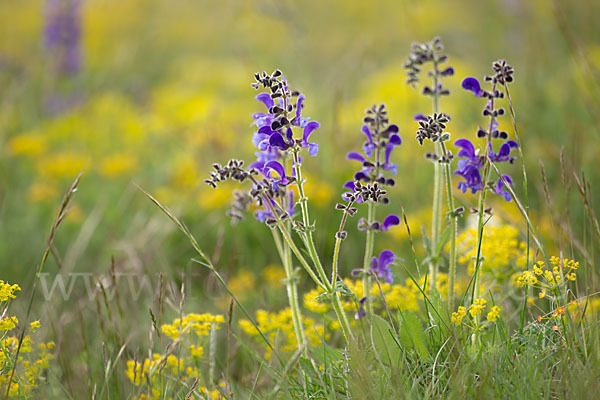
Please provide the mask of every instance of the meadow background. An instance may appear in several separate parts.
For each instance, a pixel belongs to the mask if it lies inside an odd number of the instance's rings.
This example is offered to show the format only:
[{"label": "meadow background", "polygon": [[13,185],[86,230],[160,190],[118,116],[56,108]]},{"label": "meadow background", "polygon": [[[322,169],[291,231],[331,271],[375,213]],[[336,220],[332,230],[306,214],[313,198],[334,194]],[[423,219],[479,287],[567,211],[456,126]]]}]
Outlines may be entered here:
[{"label": "meadow background", "polygon": [[[168,320],[177,314],[180,282],[186,281],[187,311],[226,313],[230,299],[209,272],[191,261],[195,252],[166,217],[135,187],[134,182],[154,195],[184,220],[247,308],[281,309],[287,302],[270,233],[251,216],[233,227],[225,215],[235,185],[226,184],[217,192],[203,183],[214,161],[225,162],[231,157],[253,159],[251,114],[261,109],[250,86],[255,71],[280,69],[307,98],[305,113],[322,124],[312,138],[320,145],[319,157],[306,161],[307,188],[317,226],[316,243],[325,260],[330,258],[339,216],[332,211],[352,168],[345,155],[363,145],[360,130],[364,109],[375,103],[386,103],[391,121],[399,125],[404,144],[393,154],[400,169],[389,210],[399,213],[403,207],[418,240],[421,225],[429,227],[432,171],[414,137],[417,125],[412,116],[429,112],[431,103],[408,85],[402,65],[409,53],[411,42],[441,37],[456,73],[446,81],[453,95],[442,100],[440,109],[454,117],[448,128],[454,137],[473,137],[480,120],[481,101],[459,88],[463,77],[487,74],[492,61],[504,57],[516,70],[516,84],[511,87],[528,172],[532,218],[555,255],[561,250],[581,260],[595,260],[597,242],[590,241],[588,220],[572,176],[583,172],[591,185],[591,207],[598,208],[600,111],[600,3],[589,1],[536,0],[452,1],[320,1],[88,0],[77,2],[81,29],[77,37],[81,64],[65,72],[58,64],[63,54],[45,45],[49,6],[57,1],[1,0],[0,9],[0,279],[22,286],[21,302],[12,303],[17,315],[23,312],[53,218],[66,189],[82,169],[84,173],[70,211],[57,236],[45,271],[51,276],[73,272],[92,273],[107,281],[110,270],[150,277],[152,288],[135,297],[122,282],[119,309],[127,315],[118,320],[99,296],[90,297],[80,280],[69,297],[35,295],[32,315],[41,321],[43,340],[56,342],[55,358],[48,371],[49,393],[70,392],[74,398],[84,398],[103,377],[103,353],[114,354],[127,341],[127,356],[148,345],[149,308],[157,309],[157,287],[169,299],[159,317]],[[362,238],[352,222],[341,259],[341,276],[348,276],[362,256]],[[410,264],[412,257],[405,228],[400,226],[378,242],[378,249],[392,248]],[[498,204],[494,211],[502,220],[525,233],[526,227],[513,203]],[[242,383],[252,379],[243,372],[251,362],[240,356],[231,368]],[[588,294],[594,293],[597,272],[590,267],[584,272],[589,280]],[[522,193],[518,163],[511,169],[518,195]],[[474,196],[459,196],[459,203],[475,207]],[[540,164],[545,170],[548,191],[545,195]],[[417,255],[424,256],[423,246],[417,239]],[[462,224],[474,224],[469,216]]]}]

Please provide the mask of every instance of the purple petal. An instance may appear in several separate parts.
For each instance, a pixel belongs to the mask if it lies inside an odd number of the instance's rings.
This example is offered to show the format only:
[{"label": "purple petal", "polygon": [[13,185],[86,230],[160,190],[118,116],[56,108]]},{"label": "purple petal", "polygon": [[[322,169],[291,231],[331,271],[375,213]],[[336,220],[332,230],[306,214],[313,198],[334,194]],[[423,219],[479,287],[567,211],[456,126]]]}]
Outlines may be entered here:
[{"label": "purple petal", "polygon": [[354,181],[348,181],[343,185],[343,189],[344,188],[354,191],[355,189],[355,185]]},{"label": "purple petal", "polygon": [[454,70],[453,67],[447,67],[447,68],[442,71],[441,70],[441,75],[444,76],[450,76],[454,74]]},{"label": "purple petal", "polygon": [[314,157],[318,154],[318,144],[314,143],[308,143],[308,154]]},{"label": "purple petal", "polygon": [[458,153],[459,158],[460,157],[465,157],[470,159],[474,157],[475,155],[475,149],[473,144],[467,139],[460,139],[456,141],[455,140],[454,145],[458,147],[461,147],[461,149]]},{"label": "purple petal", "polygon": [[365,297],[363,297],[363,298],[359,300],[359,305],[357,313],[355,315],[355,319],[360,319],[366,316],[366,312],[364,308],[364,303],[365,303],[367,298]]},{"label": "purple petal", "polygon": [[355,181],[356,180],[369,181],[369,176],[362,171],[358,171],[354,176]]},{"label": "purple petal", "polygon": [[423,114],[421,113],[414,115],[414,120],[417,121],[427,121],[427,117]]},{"label": "purple petal", "polygon": [[275,132],[270,138],[268,143],[272,146],[277,147],[283,150],[287,149],[289,147],[285,141],[284,141],[283,137],[279,132]]},{"label": "purple petal", "polygon": [[283,181],[285,179],[286,175],[285,176],[285,171],[283,165],[277,161],[273,160],[265,164],[265,169],[271,169],[277,172]]},{"label": "purple petal", "polygon": [[461,85],[463,89],[470,91],[476,96],[478,97],[482,97],[483,93],[481,89],[480,84],[478,80],[472,77],[467,77],[462,81]]},{"label": "purple petal", "polygon": [[304,129],[303,134],[303,143],[308,143],[308,139],[312,132],[320,127],[319,123],[315,121],[312,121],[308,123]]},{"label": "purple petal", "polygon": [[359,153],[355,152],[351,152],[347,154],[346,159],[349,160],[353,160],[358,161],[362,163],[363,163],[367,160]]},{"label": "purple petal", "polygon": [[393,133],[398,133],[399,131],[399,127],[397,125],[393,124],[391,124],[386,130],[386,132]]},{"label": "purple petal", "polygon": [[361,129],[361,130],[367,137],[370,144],[373,144],[373,140],[371,132],[368,126],[367,125],[363,125]]},{"label": "purple petal", "polygon": [[265,105],[267,109],[269,109],[274,106],[274,102],[270,95],[267,93],[260,93],[256,97],[255,96],[256,100],[260,101]]},{"label": "purple petal", "polygon": [[294,123],[299,126],[300,126],[301,122],[301,116],[302,104],[305,99],[305,96],[302,94],[300,94],[297,100],[296,111],[296,115]]},{"label": "purple petal", "polygon": [[396,257],[392,251],[388,250],[385,250],[380,253],[379,260],[379,268],[381,269],[386,268],[395,261]]},{"label": "purple petal", "polygon": [[397,145],[401,145],[402,141],[400,136],[396,134],[395,134],[390,137],[389,142],[390,143],[397,146]]},{"label": "purple petal", "polygon": [[383,231],[387,231],[392,226],[399,225],[400,221],[399,217],[393,214],[388,216],[384,219],[381,229]]}]

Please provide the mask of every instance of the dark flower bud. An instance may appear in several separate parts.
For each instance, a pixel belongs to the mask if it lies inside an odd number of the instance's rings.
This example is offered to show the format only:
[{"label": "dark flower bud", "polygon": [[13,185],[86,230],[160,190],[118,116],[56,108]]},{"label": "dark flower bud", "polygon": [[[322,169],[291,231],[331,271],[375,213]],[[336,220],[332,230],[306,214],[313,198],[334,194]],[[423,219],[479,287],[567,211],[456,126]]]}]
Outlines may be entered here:
[{"label": "dark flower bud", "polygon": [[482,138],[486,137],[487,133],[486,131],[481,128],[479,128],[476,135],[477,135],[478,138]]},{"label": "dark flower bud", "polygon": [[347,231],[343,231],[339,232],[336,232],[336,239],[338,239],[342,240],[346,239],[347,235]]},{"label": "dark flower bud", "polygon": [[341,203],[337,203],[335,206],[335,209],[338,210],[344,210],[346,209],[346,205]]}]

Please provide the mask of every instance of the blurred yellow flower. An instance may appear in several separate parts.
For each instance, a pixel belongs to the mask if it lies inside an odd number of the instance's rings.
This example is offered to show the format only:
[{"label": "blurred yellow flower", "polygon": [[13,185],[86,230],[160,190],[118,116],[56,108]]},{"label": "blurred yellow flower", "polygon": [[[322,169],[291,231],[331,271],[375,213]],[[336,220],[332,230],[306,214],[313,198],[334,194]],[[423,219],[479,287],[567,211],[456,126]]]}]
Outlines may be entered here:
[{"label": "blurred yellow flower", "polygon": [[45,139],[41,135],[33,134],[22,134],[14,137],[8,142],[8,146],[11,151],[13,155],[37,156],[45,152],[47,147]]},{"label": "blurred yellow flower", "polygon": [[113,178],[131,174],[132,171],[136,169],[138,163],[137,158],[127,153],[116,153],[103,158],[100,164],[100,174],[109,178]]},{"label": "blurred yellow flower", "polygon": [[55,186],[50,184],[46,182],[34,182],[29,188],[28,198],[30,202],[34,203],[49,202],[53,201],[53,200],[57,194],[57,190]]},{"label": "blurred yellow flower", "polygon": [[38,162],[36,167],[39,174],[42,176],[58,178],[74,178],[77,174],[83,170],[87,163],[88,157],[80,154],[65,151],[48,155],[41,158]]}]

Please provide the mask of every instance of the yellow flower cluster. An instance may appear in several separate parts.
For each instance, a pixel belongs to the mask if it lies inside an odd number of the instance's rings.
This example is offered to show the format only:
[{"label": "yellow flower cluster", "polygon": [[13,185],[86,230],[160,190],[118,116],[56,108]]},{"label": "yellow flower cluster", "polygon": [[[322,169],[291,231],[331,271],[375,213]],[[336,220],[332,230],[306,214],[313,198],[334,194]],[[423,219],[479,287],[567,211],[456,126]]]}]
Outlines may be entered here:
[{"label": "yellow flower cluster", "polygon": [[463,319],[466,315],[466,308],[463,306],[459,306],[457,311],[452,313],[451,317],[451,321],[454,325],[459,326],[462,322]]},{"label": "yellow flower cluster", "polygon": [[161,330],[162,332],[173,340],[179,339],[181,334],[185,335],[190,332],[194,332],[197,336],[207,336],[210,332],[211,327],[214,323],[217,329],[219,329],[219,324],[224,323],[225,319],[222,315],[200,314],[193,313],[185,315],[182,320],[179,318],[175,319],[172,324],[166,324],[162,325]]},{"label": "yellow flower cluster", "polygon": [[9,300],[10,299],[14,299],[15,297],[14,293],[21,290],[20,286],[17,284],[12,284],[12,285],[1,280],[0,281],[0,302],[4,302]]},{"label": "yellow flower cluster", "polygon": [[570,281],[576,281],[576,271],[579,267],[579,263],[573,260],[566,259],[562,259],[553,255],[550,259],[550,266],[546,266],[545,261],[539,261],[533,265],[532,270],[526,270],[514,277],[514,282],[515,286],[520,287],[528,286],[540,289],[538,296],[540,298],[546,297],[548,291],[554,292],[565,285]]},{"label": "yellow flower cluster", "polygon": [[[162,325],[161,331],[180,346],[179,357],[172,354],[153,353],[151,357],[140,360],[128,360],[125,373],[130,382],[136,386],[145,385],[148,381],[151,383],[152,399],[160,399],[165,398],[164,394],[153,385],[159,377],[164,376],[174,379],[179,382],[193,382],[200,374],[197,368],[198,359],[204,355],[204,349],[202,342],[210,333],[213,326],[217,329],[225,320],[222,315],[202,314],[191,313],[179,318],[174,319],[172,323]],[[218,399],[211,390],[206,393],[214,397],[205,397]]]},{"label": "yellow flower cluster", "polygon": [[482,312],[486,307],[486,305],[487,301],[483,299],[475,299],[472,304],[469,308],[469,312],[472,317],[476,317],[478,315],[482,313]]},{"label": "yellow flower cluster", "polygon": [[499,306],[493,306],[490,311],[487,315],[487,320],[495,322],[499,316],[501,310]]},{"label": "yellow flower cluster", "polygon": [[[479,320],[479,316],[482,314],[486,307],[487,301],[483,299],[475,299],[472,305],[470,305],[468,309],[463,306],[459,306],[456,312],[453,312],[451,316],[451,321],[454,325],[459,326],[461,325],[468,312],[472,319],[473,325],[481,324],[482,321]],[[487,314],[487,321],[492,322],[496,322],[500,314],[501,310],[499,306],[493,306]]]},{"label": "yellow flower cluster", "polygon": [[[484,275],[489,275],[498,281],[505,281],[510,275],[515,266],[520,266],[522,267],[526,265],[526,244],[519,240],[519,231],[514,227],[507,225],[493,226],[486,227],[481,247],[481,253],[484,258],[480,268]],[[469,273],[474,273],[474,263],[477,253],[476,241],[477,235],[477,228],[470,228],[460,234],[457,240],[457,246],[458,262],[462,264],[469,265]]]},{"label": "yellow flower cluster", "polygon": [[154,383],[160,375],[175,377],[183,381],[194,380],[199,374],[198,368],[186,364],[185,360],[174,355],[162,355],[158,353],[153,353],[151,358],[146,358],[142,361],[132,360],[127,360],[127,367],[125,373],[127,377],[134,385],[138,386],[146,383],[148,378]]},{"label": "yellow flower cluster", "polygon": [[[381,295],[382,291],[389,309],[394,309],[418,311],[419,305],[418,301],[421,297],[421,293],[412,280],[407,279],[404,285],[400,284],[389,284],[381,281],[381,290],[377,283],[373,283],[369,294],[374,300],[374,307],[377,312],[383,312],[385,307]],[[316,298],[324,292],[319,289],[314,289],[304,294],[304,307],[309,310],[318,314],[324,314],[331,310],[331,305],[327,300],[317,301]],[[356,280],[344,279],[344,283],[354,294],[359,299],[365,296],[363,284],[362,280]],[[349,298],[342,298],[342,305],[345,311],[354,313],[358,310],[354,301]],[[444,279],[440,279],[438,288],[442,287],[444,283]]]},{"label": "yellow flower cluster", "polygon": [[[256,314],[256,321],[259,328],[267,337],[272,344],[278,346],[279,350],[283,352],[292,352],[297,349],[297,339],[295,333],[291,309],[286,308],[278,312],[271,313],[264,310],[258,310]],[[309,344],[315,346],[330,338],[330,334],[325,332],[325,327],[321,324],[317,324],[315,320],[307,317],[303,317],[304,334]],[[240,320],[239,325],[245,333],[251,336],[258,337],[259,333],[250,321],[246,320]],[[268,359],[271,355],[271,350],[265,345],[266,352],[265,357]]]},{"label": "yellow flower cluster", "polygon": [[[13,398],[31,397],[42,378],[43,372],[49,367],[49,363],[53,356],[50,352],[54,347],[54,342],[45,343],[36,341],[29,335],[25,335],[21,345],[19,359],[8,397]],[[7,367],[9,372],[14,361],[19,341],[17,335],[12,336],[8,333],[15,328],[19,322],[17,316],[4,316],[0,321],[0,368]],[[19,285],[12,285],[0,280],[0,310],[5,312],[11,299],[15,298],[15,292],[20,290]],[[0,393],[5,394],[11,373],[4,373],[4,368],[0,373]],[[41,325],[39,321],[30,322],[31,333],[35,333]]]}]

